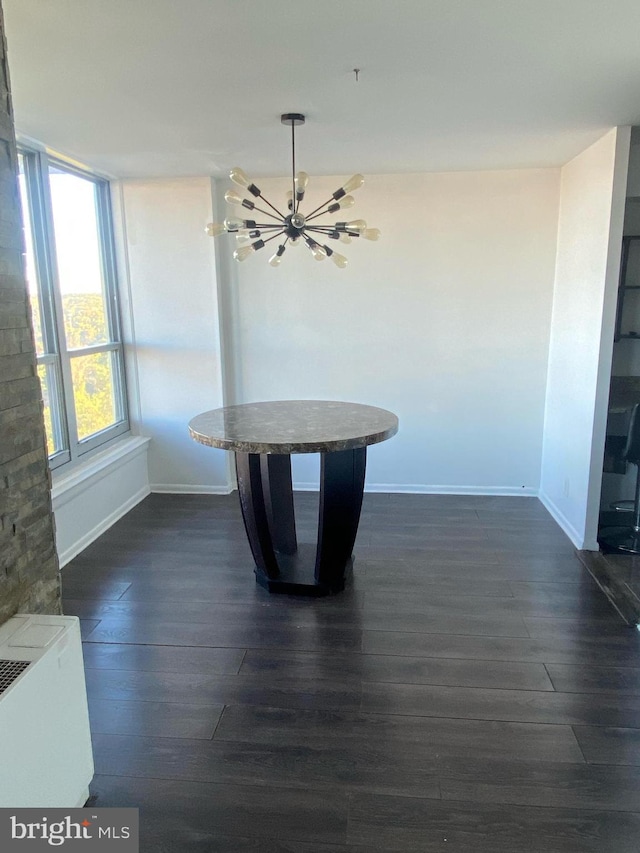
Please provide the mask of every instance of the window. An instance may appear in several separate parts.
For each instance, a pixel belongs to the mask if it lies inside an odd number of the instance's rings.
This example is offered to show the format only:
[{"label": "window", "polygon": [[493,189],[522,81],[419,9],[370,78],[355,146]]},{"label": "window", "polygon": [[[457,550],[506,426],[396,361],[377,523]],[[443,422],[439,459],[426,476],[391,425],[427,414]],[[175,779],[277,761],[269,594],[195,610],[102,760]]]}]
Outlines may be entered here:
[{"label": "window", "polygon": [[128,430],[122,344],[120,332],[108,182],[94,175],[51,158],[43,152],[19,149],[19,186],[22,205],[26,259],[26,272],[36,347],[38,370],[42,388],[46,432],[50,464],[54,468],[76,458]]}]

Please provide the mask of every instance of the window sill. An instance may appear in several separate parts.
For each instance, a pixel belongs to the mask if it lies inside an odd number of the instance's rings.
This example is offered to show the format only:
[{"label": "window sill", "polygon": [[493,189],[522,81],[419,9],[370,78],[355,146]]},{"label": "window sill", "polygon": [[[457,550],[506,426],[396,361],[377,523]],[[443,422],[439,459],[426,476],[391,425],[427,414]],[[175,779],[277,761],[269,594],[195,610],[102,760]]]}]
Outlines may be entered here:
[{"label": "window sill", "polygon": [[93,455],[88,459],[75,466],[69,471],[59,470],[52,472],[52,486],[51,493],[54,511],[57,504],[73,499],[100,480],[109,475],[136,456],[146,452],[150,441],[149,437],[133,436],[128,436],[114,442],[109,448]]}]

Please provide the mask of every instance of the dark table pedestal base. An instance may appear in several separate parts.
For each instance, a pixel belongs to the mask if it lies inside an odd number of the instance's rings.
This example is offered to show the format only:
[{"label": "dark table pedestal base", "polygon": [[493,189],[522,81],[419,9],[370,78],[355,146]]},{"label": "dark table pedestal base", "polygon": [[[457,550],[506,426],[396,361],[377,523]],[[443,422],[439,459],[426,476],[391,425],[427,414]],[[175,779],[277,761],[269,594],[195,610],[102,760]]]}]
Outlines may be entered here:
[{"label": "dark table pedestal base", "polygon": [[240,501],[247,534],[255,562],[257,581],[271,592],[319,596],[333,594],[344,589],[346,569],[352,565],[352,550],[356,537],[362,502],[366,463],[366,447],[321,454],[320,503],[317,547],[298,545],[296,537],[290,459],[289,454],[260,454],[235,452]]},{"label": "dark table pedestal base", "polygon": [[315,582],[316,545],[308,543],[299,543],[295,555],[277,554],[279,569],[279,574],[277,578],[270,578],[255,567],[256,582],[272,593],[321,597],[343,591],[350,575],[354,557],[349,558],[345,567],[342,577],[337,578],[332,586]]}]

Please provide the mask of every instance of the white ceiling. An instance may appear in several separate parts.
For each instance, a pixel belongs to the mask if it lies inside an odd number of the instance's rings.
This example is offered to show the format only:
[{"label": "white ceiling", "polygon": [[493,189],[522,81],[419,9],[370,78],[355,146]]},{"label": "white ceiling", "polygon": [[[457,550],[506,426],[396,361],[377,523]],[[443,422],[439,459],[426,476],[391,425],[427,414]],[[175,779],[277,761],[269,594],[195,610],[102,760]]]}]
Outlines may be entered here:
[{"label": "white ceiling", "polygon": [[[221,175],[238,164],[255,176],[285,174],[290,170],[289,130],[279,123],[281,112],[301,111],[308,121],[296,134],[299,166],[314,174],[381,173],[554,166],[566,162],[614,125],[640,123],[640,2],[636,0],[313,0],[3,0],[17,131],[115,176]],[[351,69],[361,68],[359,83]]]}]

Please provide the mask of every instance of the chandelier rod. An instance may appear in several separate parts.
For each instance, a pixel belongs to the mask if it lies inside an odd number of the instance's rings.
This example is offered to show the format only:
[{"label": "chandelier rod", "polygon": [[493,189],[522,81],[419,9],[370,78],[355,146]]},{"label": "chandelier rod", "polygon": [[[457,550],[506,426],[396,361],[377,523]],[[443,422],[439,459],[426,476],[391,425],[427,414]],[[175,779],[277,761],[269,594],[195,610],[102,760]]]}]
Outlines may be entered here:
[{"label": "chandelier rod", "polygon": [[291,121],[292,145],[292,207],[294,214],[298,209],[298,201],[296,196],[295,177],[295,122]]},{"label": "chandelier rod", "polygon": [[[331,202],[327,202],[327,209],[316,212],[317,210],[313,212],[306,217],[307,222],[329,213],[330,212],[328,208]],[[319,206],[323,207],[324,205]]]},{"label": "chandelier rod", "polygon": [[[264,195],[260,194],[260,198],[276,212],[280,218],[284,220],[286,218],[285,217]],[[266,211],[262,211],[260,212],[264,212]]]},{"label": "chandelier rod", "polygon": [[[257,205],[252,209],[264,214],[264,215],[268,216],[273,219],[283,219],[282,215],[278,213],[278,216],[276,216],[272,213],[259,207]],[[268,200],[262,196],[260,197],[268,204],[269,204]]]},{"label": "chandelier rod", "polygon": [[286,233],[285,229],[281,229],[280,231],[267,238],[262,241],[265,244],[276,238],[281,236],[282,234]]},{"label": "chandelier rod", "polygon": [[[308,214],[305,218],[308,221],[314,214],[321,215],[323,214],[318,212],[322,208],[329,205],[334,201],[333,195],[331,198],[321,204]],[[327,213],[329,211],[323,211],[323,213]]]}]

